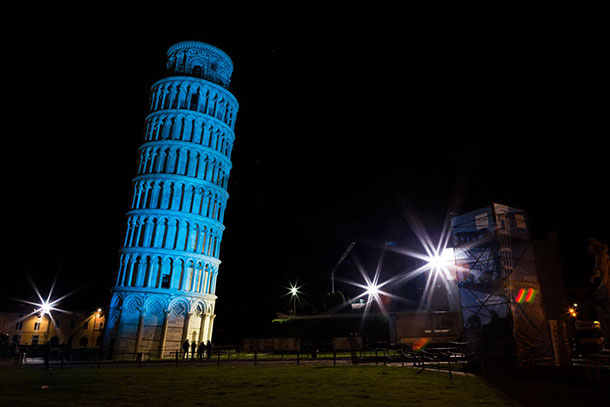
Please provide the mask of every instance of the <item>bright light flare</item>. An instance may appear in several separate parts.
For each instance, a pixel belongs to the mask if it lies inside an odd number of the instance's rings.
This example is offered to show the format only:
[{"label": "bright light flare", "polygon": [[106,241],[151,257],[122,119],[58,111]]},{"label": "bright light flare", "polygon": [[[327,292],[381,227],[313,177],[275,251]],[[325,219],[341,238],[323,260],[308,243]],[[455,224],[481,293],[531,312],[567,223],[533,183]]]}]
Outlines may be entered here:
[{"label": "bright light flare", "polygon": [[372,283],[368,283],[367,286],[365,293],[366,295],[375,297],[379,296],[380,293],[379,286],[376,285]]},{"label": "bright light flare", "polygon": [[445,248],[437,252],[435,251],[432,255],[427,258],[427,262],[430,269],[437,272],[443,271],[448,271],[454,264],[454,254],[452,248]]},{"label": "bright light flare", "polygon": [[298,282],[294,284],[289,281],[289,286],[287,295],[288,294],[289,294],[293,297],[297,296],[302,293],[299,289],[303,286],[297,286]]},{"label": "bright light flare", "polygon": [[22,321],[32,316],[38,314],[41,318],[45,315],[47,315],[56,327],[55,321],[51,311],[69,314],[73,314],[75,313],[62,309],[56,307],[61,301],[79,290],[73,291],[56,299],[52,300],[51,299],[57,278],[56,274],[46,300],[42,296],[40,292],[30,277],[28,277],[28,280],[40,302],[35,302],[26,300],[13,298],[15,300],[27,304],[32,305],[35,307],[33,311],[28,314],[22,316],[14,322]]},{"label": "bright light flare", "polygon": [[52,308],[51,304],[45,301],[41,304],[39,310],[41,314],[41,315],[50,314]]},{"label": "bright light flare", "polygon": [[575,309],[571,307],[568,310],[569,315],[574,318],[578,317],[577,316],[577,313]]}]

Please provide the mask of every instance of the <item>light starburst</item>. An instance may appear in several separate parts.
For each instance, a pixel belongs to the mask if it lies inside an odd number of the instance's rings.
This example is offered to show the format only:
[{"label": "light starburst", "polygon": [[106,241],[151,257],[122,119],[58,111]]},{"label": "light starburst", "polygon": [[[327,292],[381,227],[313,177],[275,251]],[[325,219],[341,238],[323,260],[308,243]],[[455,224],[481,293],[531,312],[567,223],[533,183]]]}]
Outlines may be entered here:
[{"label": "light starburst", "polygon": [[16,322],[22,321],[33,315],[39,314],[41,318],[46,315],[50,318],[54,325],[57,326],[56,322],[53,316],[52,311],[69,314],[73,314],[75,313],[57,307],[61,301],[73,294],[79,290],[75,290],[56,299],[51,300],[57,279],[57,274],[55,276],[47,297],[44,299],[33,280],[28,275],[28,280],[40,302],[36,302],[14,298],[14,300],[20,302],[31,305],[35,307],[33,311],[19,318]]},{"label": "light starburst", "polygon": [[[383,314],[387,314],[383,299],[390,299],[409,304],[413,301],[395,295],[390,292],[395,287],[423,274],[427,277],[423,293],[419,304],[419,308],[428,309],[435,289],[440,281],[448,291],[454,288],[451,281],[455,280],[457,268],[455,262],[453,249],[447,246],[450,238],[449,223],[449,218],[446,218],[437,241],[435,243],[419,219],[407,210],[405,217],[424,251],[420,251],[394,244],[390,245],[381,245],[382,250],[372,279],[358,261],[355,252],[351,254],[355,266],[363,278],[364,283],[341,279],[340,281],[362,289],[362,293],[351,300],[351,304],[366,296],[367,300],[364,312],[363,319],[373,303],[375,304]],[[418,260],[416,267],[394,273],[391,277],[384,281],[380,281],[380,274],[383,264],[386,251],[392,251]]]}]

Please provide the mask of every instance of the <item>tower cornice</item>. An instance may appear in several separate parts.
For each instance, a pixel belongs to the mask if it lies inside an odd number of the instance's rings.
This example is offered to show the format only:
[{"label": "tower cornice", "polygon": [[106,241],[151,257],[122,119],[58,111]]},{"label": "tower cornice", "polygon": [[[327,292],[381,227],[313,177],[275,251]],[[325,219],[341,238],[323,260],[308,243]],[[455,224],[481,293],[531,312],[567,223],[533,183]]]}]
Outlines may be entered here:
[{"label": "tower cornice", "polygon": [[168,249],[153,247],[125,247],[119,250],[119,253],[126,254],[131,254],[152,255],[150,256],[158,255],[162,257],[171,256],[172,258],[195,259],[211,264],[217,267],[223,262],[218,258],[188,251],[173,249]]},{"label": "tower cornice", "polygon": [[179,218],[186,218],[209,224],[218,230],[223,231],[225,230],[225,226],[220,222],[211,218],[205,216],[189,213],[185,213],[181,211],[168,209],[132,209],[126,213],[126,216],[138,215],[141,216],[151,215],[162,216],[166,216],[170,218],[176,217]]},{"label": "tower cornice", "polygon": [[192,293],[194,292],[185,291],[177,289],[170,289],[143,287],[115,286],[112,290],[116,292],[133,293],[141,293],[147,295],[163,295],[172,298],[188,298],[190,297],[197,300],[203,300],[214,301],[218,298],[216,295],[212,294]]},{"label": "tower cornice", "polygon": [[235,111],[237,112],[239,108],[239,103],[235,97],[230,90],[207,79],[190,76],[178,75],[172,75],[159,80],[155,82],[151,86],[151,90],[160,84],[172,81],[181,80],[199,83],[212,88],[216,91],[225,95],[230,98],[232,103],[234,103]]},{"label": "tower cornice", "polygon": [[[169,174],[161,173],[153,173],[149,174],[145,174],[139,175],[133,178],[132,182],[134,183],[138,181],[145,180],[166,180],[177,181],[190,182],[208,188],[217,192],[222,195],[225,201],[229,199],[229,194],[226,190],[219,186],[208,181],[205,181],[195,177],[191,177],[182,175]],[[185,212],[175,211],[178,212],[183,213]]]},{"label": "tower cornice", "polygon": [[223,162],[223,164],[229,171],[232,167],[232,163],[229,158],[225,155],[212,148],[204,146],[203,145],[187,141],[164,139],[166,140],[155,140],[146,142],[140,145],[139,150],[141,151],[149,147],[164,145],[169,145],[181,147],[185,147],[198,150],[198,151],[203,152],[209,155],[213,155],[218,160]]},{"label": "tower cornice", "polygon": [[173,114],[178,115],[180,114],[197,116],[202,119],[207,119],[213,122],[221,127],[228,132],[231,137],[231,141],[234,141],[235,138],[234,129],[229,125],[223,121],[213,116],[200,112],[193,110],[187,109],[183,109],[173,108],[171,109],[160,109],[150,113],[146,116],[145,120],[148,120],[158,115],[166,114]]}]

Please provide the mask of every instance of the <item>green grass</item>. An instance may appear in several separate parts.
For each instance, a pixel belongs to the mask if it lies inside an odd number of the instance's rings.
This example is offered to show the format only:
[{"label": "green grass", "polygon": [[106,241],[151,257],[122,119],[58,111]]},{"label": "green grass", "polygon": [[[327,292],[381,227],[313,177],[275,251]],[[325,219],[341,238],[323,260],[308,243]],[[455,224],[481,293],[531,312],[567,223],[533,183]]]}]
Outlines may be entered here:
[{"label": "green grass", "polygon": [[[313,366],[287,367],[227,367],[108,368],[100,369],[91,368],[56,370],[0,370],[0,406],[73,406],[104,405],[109,407],[142,405],[151,406],[181,405],[186,406],[310,406],[337,405],[353,407],[364,406],[397,406],[401,405],[436,406],[446,404],[453,406],[469,406],[476,404],[491,406],[519,405],[477,376],[456,376],[451,380],[447,374],[427,371],[418,374],[414,369],[378,366],[317,367]],[[44,384],[49,389],[41,389]]]}]

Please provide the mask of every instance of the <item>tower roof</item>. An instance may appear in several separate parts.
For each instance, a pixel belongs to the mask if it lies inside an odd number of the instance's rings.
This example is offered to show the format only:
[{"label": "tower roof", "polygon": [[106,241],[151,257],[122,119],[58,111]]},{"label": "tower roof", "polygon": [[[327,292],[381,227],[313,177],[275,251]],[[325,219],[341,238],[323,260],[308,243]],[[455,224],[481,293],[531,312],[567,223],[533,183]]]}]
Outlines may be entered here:
[{"label": "tower roof", "polygon": [[233,64],[229,56],[223,51],[218,48],[203,42],[195,41],[184,41],[175,44],[170,47],[167,52],[167,69],[169,74],[187,75],[200,77],[228,88],[233,68]]}]

